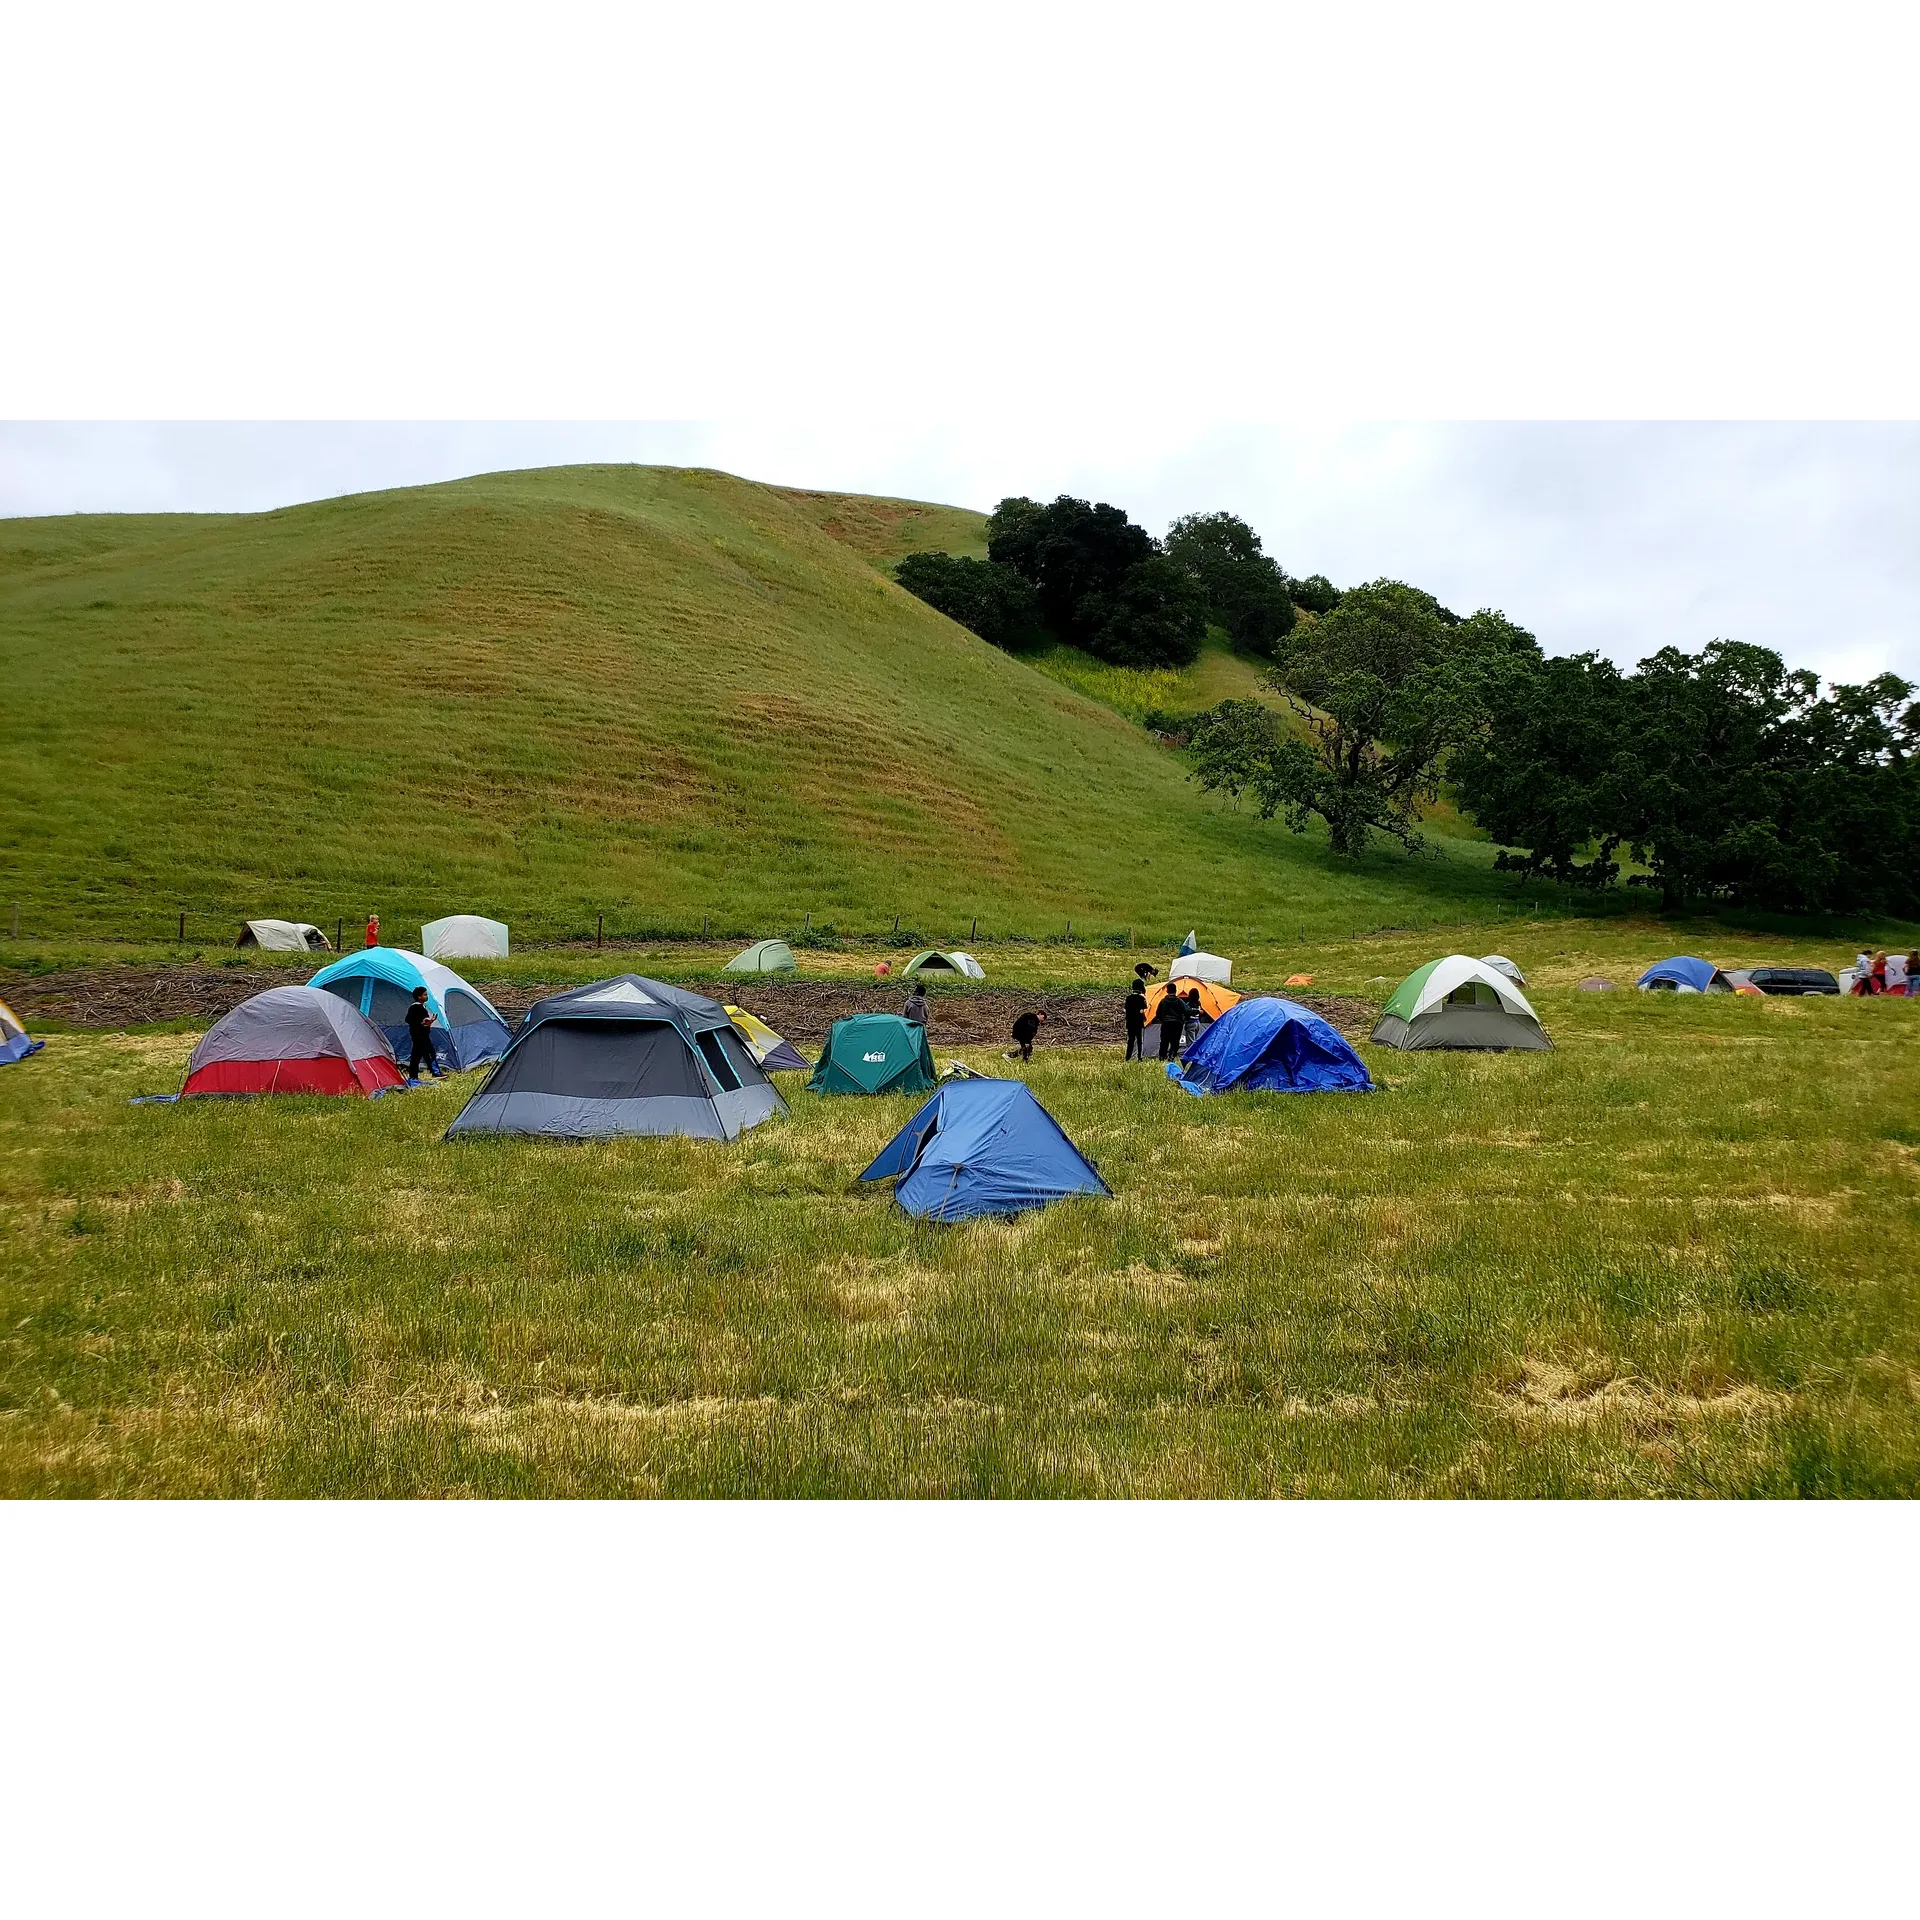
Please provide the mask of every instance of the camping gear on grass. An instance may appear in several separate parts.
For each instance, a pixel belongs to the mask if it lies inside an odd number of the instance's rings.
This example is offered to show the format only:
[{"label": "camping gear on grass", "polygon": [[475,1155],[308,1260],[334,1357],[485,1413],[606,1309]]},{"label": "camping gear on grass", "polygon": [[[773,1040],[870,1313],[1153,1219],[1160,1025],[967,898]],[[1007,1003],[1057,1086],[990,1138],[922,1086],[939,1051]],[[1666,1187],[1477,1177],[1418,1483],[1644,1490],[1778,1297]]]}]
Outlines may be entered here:
[{"label": "camping gear on grass", "polygon": [[1600,992],[1616,990],[1614,982],[1604,977],[1595,976],[1584,979],[1578,983],[1578,990],[1590,992]]},{"label": "camping gear on grass", "polygon": [[1296,1003],[1279,997],[1262,996],[1241,1000],[1224,1013],[1191,1045],[1182,1061],[1168,1063],[1166,1074],[1185,1090],[1198,1095],[1243,1091],[1305,1092],[1373,1090],[1367,1069],[1348,1043],[1327,1021]]},{"label": "camping gear on grass", "polygon": [[181,1097],[264,1094],[372,1095],[405,1085],[386,1036],[357,1009],[338,997],[308,985],[276,987],[251,997],[220,1019],[193,1048]]},{"label": "camping gear on grass", "polygon": [[1482,964],[1493,968],[1503,974],[1517,985],[1523,987],[1527,984],[1524,974],[1514,962],[1502,955],[1495,954],[1482,957]]},{"label": "camping gear on grass", "polygon": [[686,990],[628,973],[535,1002],[512,1042],[447,1131],[447,1137],[492,1132],[565,1139],[673,1135],[728,1140],[787,1108],[720,1004]]},{"label": "camping gear on grass", "polygon": [[1222,984],[1231,982],[1232,962],[1224,957],[1202,952],[1186,952],[1169,964],[1168,981],[1200,981]]},{"label": "camping gear on grass", "polygon": [[1190,991],[1198,994],[1202,1011],[1212,1020],[1216,1020],[1232,1007],[1241,1002],[1242,996],[1231,989],[1206,980],[1180,978],[1156,983],[1147,989],[1144,1020],[1147,1025],[1155,1025],[1160,1006],[1169,992],[1176,992],[1183,1000]]},{"label": "camping gear on grass", "polygon": [[982,1077],[947,1079],[860,1177],[863,1182],[894,1178],[896,1202],[912,1216],[946,1222],[1022,1212],[1077,1195],[1112,1197],[1104,1181],[1023,1082]]},{"label": "camping gear on grass", "polygon": [[757,1062],[765,1072],[807,1070],[810,1064],[795,1048],[767,1024],[743,1009],[727,1004],[724,1010],[751,1050]]},{"label": "camping gear on grass", "polygon": [[1452,1049],[1469,1050],[1550,1050],[1551,1044],[1523,992],[1501,972],[1465,955],[1452,955],[1430,962],[1413,972],[1395,989],[1372,1033],[1372,1042],[1404,1050]]},{"label": "camping gear on grass", "polygon": [[383,945],[352,954],[318,971],[307,984],[337,996],[367,1016],[385,1034],[396,1055],[410,1043],[405,1014],[415,988],[425,987],[435,1023],[431,1031],[436,1064],[461,1071],[502,1055],[511,1039],[506,1023],[486,999],[451,969],[422,955]]},{"label": "camping gear on grass", "polygon": [[969,979],[984,979],[984,970],[974,957],[961,951],[943,952],[935,950],[923,950],[912,957],[902,970],[904,976],[923,972],[956,974]]},{"label": "camping gear on grass", "polygon": [[240,948],[256,947],[263,951],[331,951],[331,943],[319,928],[311,924],[272,919],[254,919],[244,922],[236,946]]},{"label": "camping gear on grass", "polygon": [[872,1094],[927,1091],[935,1084],[934,1063],[925,1028],[891,1014],[863,1014],[835,1021],[808,1085],[810,1091],[829,1094]]},{"label": "camping gear on grass", "polygon": [[509,955],[509,930],[507,924],[473,914],[456,914],[427,923],[421,927],[421,953],[435,961],[462,958],[503,958]]},{"label": "camping gear on grass", "polygon": [[1636,984],[1640,991],[1713,992],[1732,992],[1731,984],[1723,973],[1710,962],[1691,956],[1680,956],[1658,962],[1643,973]]},{"label": "camping gear on grass", "polygon": [[45,1042],[28,1037],[21,1021],[4,1002],[0,1000],[0,1065],[12,1064],[44,1048]]},{"label": "camping gear on grass", "polygon": [[771,939],[757,942],[727,962],[722,971],[727,974],[760,974],[793,973],[797,971],[797,962],[794,953],[783,940]]}]

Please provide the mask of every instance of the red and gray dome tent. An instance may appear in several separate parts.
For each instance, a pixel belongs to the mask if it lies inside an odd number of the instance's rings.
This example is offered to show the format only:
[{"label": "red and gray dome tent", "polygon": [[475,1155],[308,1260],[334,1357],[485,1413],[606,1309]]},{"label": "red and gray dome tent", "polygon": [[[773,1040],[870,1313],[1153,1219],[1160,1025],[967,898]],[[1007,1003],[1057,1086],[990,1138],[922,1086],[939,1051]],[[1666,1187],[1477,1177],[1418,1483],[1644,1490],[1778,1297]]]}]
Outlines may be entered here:
[{"label": "red and gray dome tent", "polygon": [[242,1003],[216,1023],[194,1047],[181,1097],[283,1093],[370,1095],[405,1084],[386,1038],[364,1015],[332,994],[305,985],[269,989]]},{"label": "red and gray dome tent", "polygon": [[575,1139],[630,1135],[677,1135],[728,1140],[787,1108],[722,1006],[706,997],[641,976],[621,975],[550,997],[532,1006],[511,1045],[447,1131],[448,1139],[481,1132]]}]

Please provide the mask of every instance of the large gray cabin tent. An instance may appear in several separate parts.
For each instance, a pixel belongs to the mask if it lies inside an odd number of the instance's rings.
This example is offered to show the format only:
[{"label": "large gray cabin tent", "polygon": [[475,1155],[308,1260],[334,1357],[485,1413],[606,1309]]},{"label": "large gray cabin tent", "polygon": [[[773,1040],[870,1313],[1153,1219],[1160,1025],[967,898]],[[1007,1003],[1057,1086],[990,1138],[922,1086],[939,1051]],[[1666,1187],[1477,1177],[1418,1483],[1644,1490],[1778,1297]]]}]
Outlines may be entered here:
[{"label": "large gray cabin tent", "polygon": [[511,1044],[446,1133],[448,1138],[475,1133],[501,1133],[570,1139],[631,1135],[677,1135],[728,1140],[787,1108],[721,1005],[706,997],[630,973],[545,998],[530,1008]]}]

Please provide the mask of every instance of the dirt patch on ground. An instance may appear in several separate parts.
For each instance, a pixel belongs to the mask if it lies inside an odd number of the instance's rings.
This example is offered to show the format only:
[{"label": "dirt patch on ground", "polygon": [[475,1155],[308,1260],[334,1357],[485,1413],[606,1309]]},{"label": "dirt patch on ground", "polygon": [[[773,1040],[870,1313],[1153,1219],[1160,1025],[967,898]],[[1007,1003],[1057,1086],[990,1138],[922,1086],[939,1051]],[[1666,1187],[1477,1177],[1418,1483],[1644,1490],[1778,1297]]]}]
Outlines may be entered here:
[{"label": "dirt patch on ground", "polygon": [[[238,968],[180,966],[152,968],[110,966],[56,971],[39,976],[0,970],[0,994],[26,1022],[55,1021],[77,1028],[107,1030],[186,1019],[205,1026],[270,985],[296,984],[295,979]],[[1016,1015],[1035,1007],[1046,1014],[1041,1045],[1117,1046],[1123,1037],[1122,988],[1067,993],[976,987],[931,991],[930,1035],[936,1048],[974,1046],[1006,1041]],[[864,1012],[899,1012],[907,999],[903,987],[816,980],[703,987],[752,1012],[799,1046],[822,1044],[833,1020]],[[1351,1039],[1365,1036],[1378,1016],[1372,1003],[1347,997],[1303,994],[1297,998]],[[531,1004],[563,987],[475,979],[474,983],[512,1024]]]}]

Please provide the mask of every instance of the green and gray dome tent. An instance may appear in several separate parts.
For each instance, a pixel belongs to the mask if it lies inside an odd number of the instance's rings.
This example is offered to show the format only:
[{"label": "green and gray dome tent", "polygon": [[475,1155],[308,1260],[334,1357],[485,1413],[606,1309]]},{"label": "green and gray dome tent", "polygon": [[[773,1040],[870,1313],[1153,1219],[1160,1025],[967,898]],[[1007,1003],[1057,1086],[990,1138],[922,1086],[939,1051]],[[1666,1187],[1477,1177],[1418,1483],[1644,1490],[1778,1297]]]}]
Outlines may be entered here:
[{"label": "green and gray dome tent", "polygon": [[972,955],[961,951],[924,950],[911,958],[902,970],[903,976],[921,973],[950,973],[975,980],[985,978],[984,969]]},{"label": "green and gray dome tent", "polygon": [[864,1014],[834,1021],[824,1051],[808,1083],[809,1091],[828,1094],[872,1094],[928,1091],[936,1084],[933,1059],[925,1028],[894,1014]]},{"label": "green and gray dome tent", "polygon": [[1402,981],[1390,998],[1371,1036],[1372,1042],[1404,1050],[1453,1049],[1472,1050],[1550,1050],[1551,1044],[1524,994],[1508,977],[1483,961],[1452,954],[1425,964]]},{"label": "green and gray dome tent", "polygon": [[728,962],[722,970],[727,974],[751,974],[792,973],[797,971],[797,962],[794,953],[784,941],[770,939],[755,943]]}]

